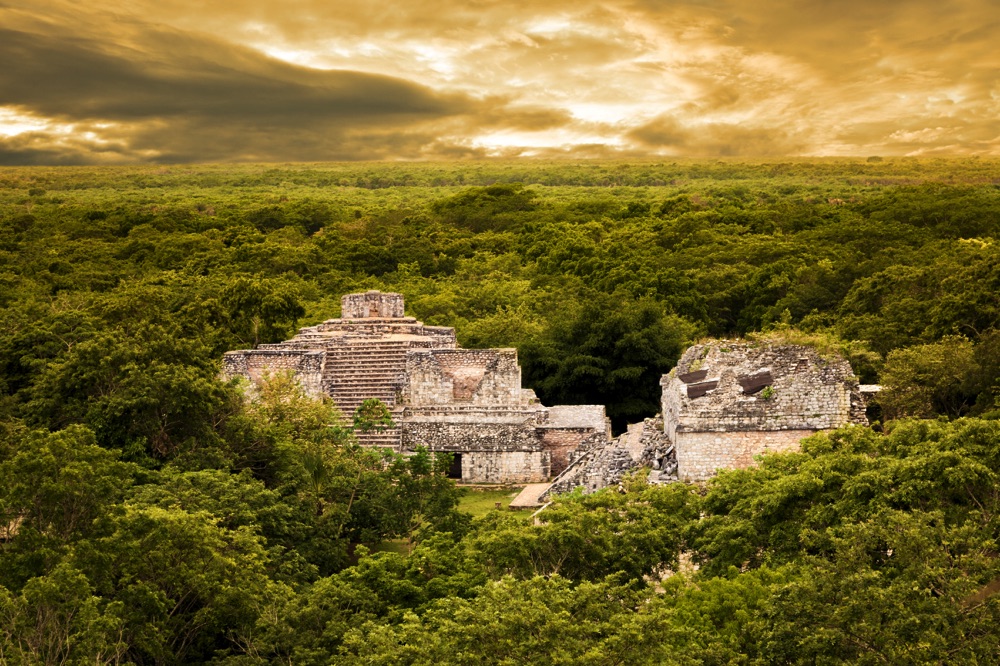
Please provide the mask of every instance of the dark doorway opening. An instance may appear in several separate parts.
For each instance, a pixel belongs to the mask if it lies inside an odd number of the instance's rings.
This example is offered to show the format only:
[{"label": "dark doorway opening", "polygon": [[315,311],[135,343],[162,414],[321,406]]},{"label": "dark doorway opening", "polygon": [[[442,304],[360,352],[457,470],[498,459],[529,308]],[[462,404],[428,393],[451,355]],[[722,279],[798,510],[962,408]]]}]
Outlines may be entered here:
[{"label": "dark doorway opening", "polygon": [[462,476],[462,454],[456,453],[452,455],[452,460],[447,474],[448,478],[461,480]]}]

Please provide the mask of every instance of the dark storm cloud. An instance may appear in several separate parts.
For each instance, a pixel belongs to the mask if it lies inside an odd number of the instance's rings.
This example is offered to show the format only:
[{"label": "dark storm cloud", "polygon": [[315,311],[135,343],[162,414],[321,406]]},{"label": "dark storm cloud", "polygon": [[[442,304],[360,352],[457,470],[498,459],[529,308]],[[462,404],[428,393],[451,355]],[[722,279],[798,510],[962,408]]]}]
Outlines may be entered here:
[{"label": "dark storm cloud", "polygon": [[681,155],[720,157],[743,156],[772,156],[793,154],[802,151],[803,145],[793,140],[785,131],[776,128],[756,127],[722,123],[709,123],[693,126],[685,126],[670,117],[661,117],[629,131],[628,137],[639,144],[658,151]]},{"label": "dark storm cloud", "polygon": [[43,35],[0,29],[0,61],[18,64],[0,71],[0,104],[21,106],[41,114],[79,119],[126,120],[185,115],[201,115],[225,120],[290,123],[349,117],[377,122],[384,116],[441,116],[466,110],[463,100],[436,95],[427,89],[393,78],[354,72],[327,72],[310,70],[272,61],[250,51],[218,44],[194,44],[210,47],[205,54],[177,52],[191,39],[177,34],[171,49],[166,35],[153,35],[157,52],[128,54],[134,59],[102,52],[100,44],[91,40]]},{"label": "dark storm cloud", "polygon": [[472,112],[477,104],[463,95],[438,93],[405,80],[369,73],[308,69],[277,61],[248,48],[159,28],[131,26],[141,31],[141,49],[56,29],[49,33],[0,27],[0,62],[15,64],[0,69],[0,105],[69,125],[95,127],[90,144],[84,136],[71,141],[37,132],[0,141],[0,161],[7,163],[72,163],[94,161],[146,159],[187,161],[196,160],[354,159],[391,157],[396,148],[418,156],[424,148],[439,141],[437,134],[420,130],[421,126]]}]

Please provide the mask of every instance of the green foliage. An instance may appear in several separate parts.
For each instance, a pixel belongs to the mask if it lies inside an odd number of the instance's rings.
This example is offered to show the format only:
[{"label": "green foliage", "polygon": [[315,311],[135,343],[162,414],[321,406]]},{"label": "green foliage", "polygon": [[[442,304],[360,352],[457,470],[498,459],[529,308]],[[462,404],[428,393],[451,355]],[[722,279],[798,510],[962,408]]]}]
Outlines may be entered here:
[{"label": "green foliage", "polygon": [[658,378],[670,370],[686,346],[695,337],[696,327],[682,318],[667,313],[651,299],[631,299],[623,294],[607,295],[594,294],[577,312],[564,311],[547,340],[526,344],[523,353],[528,384],[534,386],[543,402],[549,404],[604,404],[612,421],[618,429],[658,410],[660,392]]},{"label": "green foliage", "polygon": [[535,193],[526,189],[520,184],[509,184],[470,189],[433,205],[432,210],[457,227],[479,232],[490,230],[502,230],[512,225],[518,218],[518,213],[534,210],[537,205],[534,201]]},{"label": "green foliage", "polygon": [[[994,663],[1000,638],[997,543],[1000,379],[1000,197],[994,160],[881,159],[861,160],[476,163],[5,169],[0,176],[0,662],[13,664],[348,663],[772,664]],[[786,339],[845,354],[865,382],[881,382],[885,434],[855,427],[808,439],[801,453],[765,456],[756,469],[723,473],[703,488],[647,486],[637,476],[618,491],[560,498],[532,521],[493,510],[474,520],[458,511],[459,490],[446,478],[447,458],[421,450],[408,457],[362,449],[332,404],[307,398],[291,376],[270,377],[250,399],[218,379],[224,351],[287,338],[297,326],[336,316],[340,294],[370,288],[403,292],[410,313],[433,325],[455,326],[465,347],[517,347],[527,385],[547,403],[605,404],[617,429],[659,411],[659,382],[689,342],[703,335]],[[385,411],[369,404],[356,426],[393,427]],[[405,553],[371,553],[368,547],[392,539]],[[895,421],[902,416],[953,418],[969,413],[990,419]]]},{"label": "green foliage", "polygon": [[981,388],[973,385],[980,374],[972,343],[963,337],[947,336],[938,342],[894,350],[887,357],[882,375],[884,390],[879,396],[879,402],[887,418],[914,417],[928,418],[936,414],[944,414],[955,417],[967,412]]},{"label": "green foliage", "polygon": [[353,416],[353,424],[355,429],[365,433],[374,431],[379,432],[396,427],[389,409],[382,401],[376,398],[366,398],[357,408]]},{"label": "green foliage", "polygon": [[63,431],[51,433],[15,428],[7,434],[6,451],[0,458],[0,526],[7,528],[6,538],[0,542],[0,584],[16,588],[32,577],[42,575],[54,568],[75,541],[106,532],[106,524],[138,473],[134,465],[120,462],[115,454],[97,446],[92,432],[81,426],[71,426]]},{"label": "green foliage", "polygon": [[85,574],[62,563],[48,575],[34,578],[26,584],[17,598],[0,585],[0,662],[15,664],[120,664],[129,648],[122,635],[125,624],[122,603],[105,603],[96,595]]}]

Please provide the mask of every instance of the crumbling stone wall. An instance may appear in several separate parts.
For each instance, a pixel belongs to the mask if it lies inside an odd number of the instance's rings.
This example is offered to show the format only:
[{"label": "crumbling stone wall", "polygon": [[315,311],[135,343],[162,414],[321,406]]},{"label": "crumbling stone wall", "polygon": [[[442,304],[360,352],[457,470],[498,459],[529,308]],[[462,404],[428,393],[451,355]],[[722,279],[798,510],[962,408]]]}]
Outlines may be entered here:
[{"label": "crumbling stone wall", "polygon": [[479,405],[517,405],[528,404],[521,388],[521,375],[515,349],[479,349],[475,350],[457,349],[412,350],[407,354],[406,383],[404,390],[404,402],[416,405],[438,405],[464,403]]},{"label": "crumbling stone wall", "polygon": [[661,381],[665,432],[675,446],[680,477],[685,480],[704,480],[720,468],[745,467],[751,464],[754,456],[767,451],[795,450],[802,436],[852,423],[865,424],[864,405],[857,380],[846,360],[836,355],[823,356],[811,347],[721,340],[693,346],[686,351],[675,369]]},{"label": "crumbling stone wall", "polygon": [[269,377],[285,372],[292,374],[307,395],[317,398],[322,396],[322,380],[326,354],[322,351],[311,351],[299,349],[285,349],[279,350],[269,349],[267,350],[247,350],[228,352],[223,356],[223,378],[228,379],[242,377],[250,381],[252,386],[260,383]]},{"label": "crumbling stone wall", "polygon": [[610,441],[591,440],[574,453],[570,464],[553,480],[553,484],[542,496],[543,502],[551,499],[554,495],[582,488],[584,493],[591,493],[610,486],[617,486],[626,475],[645,467],[652,469],[648,479],[655,483],[669,482],[676,480],[673,450],[663,431],[663,420],[657,417],[646,419],[642,423],[630,425],[627,432]]}]

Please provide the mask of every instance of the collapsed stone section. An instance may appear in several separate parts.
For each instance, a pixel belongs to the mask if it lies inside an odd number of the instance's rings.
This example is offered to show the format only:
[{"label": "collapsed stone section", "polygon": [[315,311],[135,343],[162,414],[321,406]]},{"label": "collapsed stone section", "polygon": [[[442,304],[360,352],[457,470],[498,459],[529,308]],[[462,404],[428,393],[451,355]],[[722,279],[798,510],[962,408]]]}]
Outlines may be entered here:
[{"label": "collapsed stone section", "polygon": [[361,444],[391,448],[406,453],[421,445],[431,450],[455,454],[454,475],[466,482],[519,483],[542,481],[564,470],[576,449],[609,439],[610,429],[602,406],[544,407],[530,390],[521,388],[521,373],[515,349],[470,350],[458,348],[454,328],[426,326],[403,313],[402,295],[371,291],[342,296],[342,316],[299,331],[290,341],[225,354],[222,371],[226,377],[243,377],[254,384],[277,372],[291,372],[310,395],[332,397],[347,421],[366,398],[378,398],[390,408],[398,428],[380,433],[356,433]]},{"label": "collapsed stone section", "polygon": [[848,362],[838,355],[822,355],[813,348],[799,345],[757,343],[719,340],[693,346],[686,351],[673,371],[661,380],[663,413],[665,433],[675,448],[680,480],[703,481],[722,468],[745,468],[753,464],[754,457],[765,452],[798,450],[800,439],[818,432],[837,428],[849,423],[866,424],[865,406],[857,380]]},{"label": "collapsed stone section", "polygon": [[665,483],[677,480],[674,450],[664,432],[662,419],[658,416],[629,426],[627,432],[608,442],[595,442],[574,452],[571,464],[558,476],[540,498],[542,502],[550,501],[555,495],[572,491],[580,487],[585,495],[607,487],[618,486],[626,476],[644,467],[650,469],[648,481],[652,483]]}]

